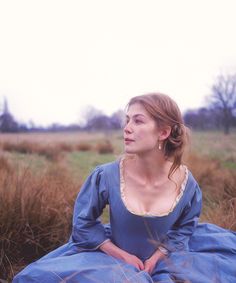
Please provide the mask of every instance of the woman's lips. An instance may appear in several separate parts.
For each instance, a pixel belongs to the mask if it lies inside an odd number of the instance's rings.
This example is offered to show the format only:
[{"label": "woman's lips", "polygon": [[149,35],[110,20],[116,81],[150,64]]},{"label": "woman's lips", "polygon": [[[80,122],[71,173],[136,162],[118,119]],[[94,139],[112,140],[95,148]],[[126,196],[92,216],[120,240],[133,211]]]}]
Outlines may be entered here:
[{"label": "woman's lips", "polygon": [[125,138],[124,141],[125,143],[129,143],[134,142],[134,140],[127,138]]}]

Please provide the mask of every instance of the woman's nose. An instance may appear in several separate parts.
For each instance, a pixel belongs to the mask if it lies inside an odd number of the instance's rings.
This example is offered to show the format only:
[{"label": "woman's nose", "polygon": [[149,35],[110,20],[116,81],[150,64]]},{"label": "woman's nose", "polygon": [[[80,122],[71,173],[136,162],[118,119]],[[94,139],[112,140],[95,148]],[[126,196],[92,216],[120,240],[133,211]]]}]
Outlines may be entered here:
[{"label": "woman's nose", "polygon": [[124,128],[124,132],[127,133],[131,133],[132,131],[132,130],[131,126],[129,122],[127,122]]}]

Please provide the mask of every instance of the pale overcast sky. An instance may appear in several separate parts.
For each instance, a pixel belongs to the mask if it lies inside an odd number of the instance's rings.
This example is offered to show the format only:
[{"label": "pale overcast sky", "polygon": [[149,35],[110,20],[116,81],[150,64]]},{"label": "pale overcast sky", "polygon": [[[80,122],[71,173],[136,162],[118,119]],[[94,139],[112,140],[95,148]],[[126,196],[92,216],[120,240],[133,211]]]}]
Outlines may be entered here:
[{"label": "pale overcast sky", "polygon": [[17,120],[25,122],[32,120],[38,125],[46,125],[56,122],[67,124],[79,122],[80,114],[87,105],[91,105],[109,114],[119,109],[123,109],[130,97],[149,92],[158,91],[169,94],[176,100],[182,111],[204,105],[204,98],[210,91],[210,87],[215,77],[221,72],[236,72],[236,1],[232,0],[95,0],[62,1],[58,0],[23,0],[7,1],[0,0],[0,107],[4,96],[8,99],[10,110]]}]

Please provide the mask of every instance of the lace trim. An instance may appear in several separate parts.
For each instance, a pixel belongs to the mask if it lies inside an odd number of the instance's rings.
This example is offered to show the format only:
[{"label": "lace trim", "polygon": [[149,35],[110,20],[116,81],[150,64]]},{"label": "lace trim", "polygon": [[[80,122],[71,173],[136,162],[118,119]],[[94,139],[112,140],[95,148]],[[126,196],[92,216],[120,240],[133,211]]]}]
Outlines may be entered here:
[{"label": "lace trim", "polygon": [[174,209],[182,197],[184,193],[188,179],[188,170],[186,166],[184,166],[185,170],[185,176],[184,180],[181,185],[180,192],[173,203],[169,211],[162,213],[157,214],[149,212],[145,213],[138,213],[134,211],[128,207],[126,198],[125,194],[125,190],[124,171],[124,164],[123,164],[125,157],[122,157],[120,160],[120,188],[121,198],[127,210],[133,214],[140,216],[156,216],[160,217],[169,215]]}]

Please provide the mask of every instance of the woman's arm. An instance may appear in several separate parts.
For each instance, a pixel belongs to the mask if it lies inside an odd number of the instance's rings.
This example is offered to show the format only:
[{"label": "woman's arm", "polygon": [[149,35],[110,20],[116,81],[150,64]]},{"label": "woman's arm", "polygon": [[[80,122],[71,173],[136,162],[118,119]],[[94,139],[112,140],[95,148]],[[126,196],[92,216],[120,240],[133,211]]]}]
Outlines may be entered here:
[{"label": "woman's arm", "polygon": [[87,179],[83,185],[77,198],[74,209],[72,234],[71,237],[72,242],[77,246],[79,250],[90,250],[90,251],[99,249],[104,252],[119,259],[123,260],[139,269],[143,269],[144,266],[141,260],[134,256],[119,248],[111,242],[105,230],[104,226],[99,219],[100,216],[104,208],[108,202],[109,195],[103,169],[98,166]]},{"label": "woman's arm", "polygon": [[77,246],[79,250],[95,250],[104,242],[108,240],[104,227],[101,222],[99,218],[102,213],[104,208],[108,202],[108,189],[106,185],[104,173],[103,169],[97,166],[95,169],[86,180],[81,188],[76,200],[74,208],[73,220],[73,224],[71,238],[72,243]]},{"label": "woman's arm", "polygon": [[193,195],[184,208],[180,216],[177,220],[173,227],[168,231],[164,240],[162,241],[161,246],[168,250],[169,253],[177,251],[188,250],[188,244],[189,240],[195,229],[198,223],[199,217],[201,212],[202,204],[202,194],[200,189],[197,183],[194,184],[196,185],[192,188],[194,191]]}]

